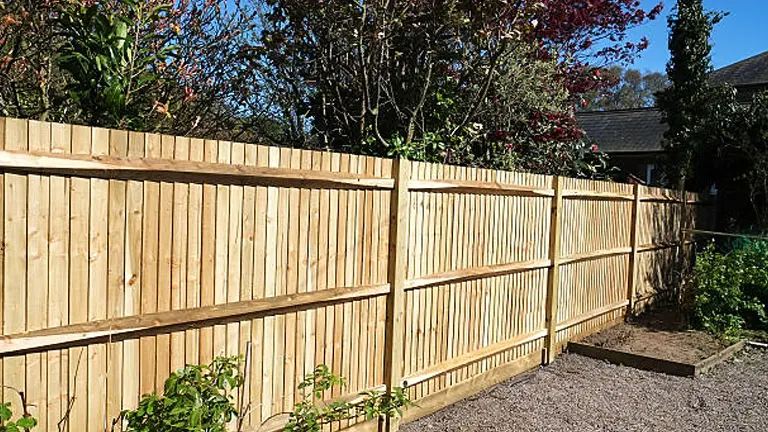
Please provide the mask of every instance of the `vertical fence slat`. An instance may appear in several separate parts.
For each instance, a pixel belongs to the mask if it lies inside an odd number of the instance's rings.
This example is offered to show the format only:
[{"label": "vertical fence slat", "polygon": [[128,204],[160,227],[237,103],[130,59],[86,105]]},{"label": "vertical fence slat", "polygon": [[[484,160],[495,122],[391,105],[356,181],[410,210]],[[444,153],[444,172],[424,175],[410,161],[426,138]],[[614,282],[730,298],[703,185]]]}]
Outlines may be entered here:
[{"label": "vertical fence slat", "polygon": [[[140,310],[141,314],[157,312],[158,290],[158,277],[159,222],[160,186],[158,182],[150,181],[143,181],[142,232],[142,245]],[[151,393],[155,388],[155,383],[157,363],[157,345],[155,336],[140,337],[140,395]],[[161,154],[161,140],[159,136],[154,134],[146,134],[145,139],[144,153],[147,157],[158,158]]]},{"label": "vertical fence slat", "polygon": [[[228,272],[229,252],[228,243],[229,239],[230,195],[230,187],[226,185],[216,185],[215,226],[213,246],[215,251],[214,262],[214,283],[213,302],[218,305],[226,303],[229,286]],[[215,325],[213,329],[213,357],[225,355],[227,338],[225,325]],[[220,141],[216,144],[217,150],[217,162],[223,164],[231,164],[231,147],[228,142]]]},{"label": "vertical fence slat", "polygon": [[[108,292],[108,244],[109,186],[107,180],[99,179],[91,179],[89,254],[88,321],[106,319],[106,309],[103,302]],[[90,345],[88,351],[88,373],[89,385],[88,398],[89,402],[88,413],[89,420],[88,431],[103,431],[108,422],[106,409],[107,391],[107,369],[109,368],[106,343]],[[109,130],[93,127],[92,134],[91,153],[95,155],[107,155],[109,151]]]},{"label": "vertical fence slat", "polygon": [[677,301],[683,302],[683,297],[686,293],[682,292],[688,276],[691,264],[691,258],[688,252],[687,239],[689,235],[687,231],[689,223],[689,215],[691,207],[689,204],[689,193],[683,189],[680,197],[681,201],[680,206],[680,217],[679,236],[677,240],[679,244],[680,261],[678,265],[680,269],[679,278],[676,285],[677,289]]},{"label": "vertical fence slat", "polygon": [[[27,176],[5,173],[4,205],[4,229],[4,256],[3,333],[8,334],[24,332],[26,329],[27,275]],[[23,355],[8,357],[4,360],[3,379],[3,400],[11,402],[11,408],[14,413],[21,412],[21,404],[18,396],[10,388],[25,391],[25,359]],[[5,128],[5,149],[14,150],[28,150],[28,130],[27,121],[7,118]]]},{"label": "vertical fence slat", "polygon": [[[201,247],[200,300],[199,305],[208,306],[215,304],[216,294],[216,288],[222,283],[216,281],[216,266],[217,199],[217,185],[208,183],[202,186],[202,211],[201,234],[202,243]],[[199,350],[199,364],[207,364],[211,362],[214,352],[214,330],[211,326],[200,329]],[[203,161],[214,163],[218,161],[218,141],[205,140],[203,147]]]},{"label": "vertical fence slat", "polygon": [[[174,202],[173,183],[165,181],[160,183],[158,198],[159,202],[158,235],[158,253],[157,260],[158,264],[157,285],[157,311],[171,311],[174,298],[178,300],[178,285],[173,283],[172,267],[173,241],[174,230],[173,225],[173,210]],[[155,369],[155,384],[158,392],[162,391],[164,381],[171,371],[171,335],[163,334],[157,336],[156,349],[157,365]],[[160,152],[163,159],[172,159],[175,145],[174,137],[162,136]]]},{"label": "vertical fence slat", "polygon": [[[142,257],[143,194],[143,184],[139,181],[128,181],[126,191],[126,222],[124,283],[124,315],[129,316],[140,314],[141,303],[142,273],[141,265]],[[123,347],[123,394],[122,403],[124,409],[133,409],[137,404],[140,393],[140,342],[136,339],[125,341]],[[128,136],[128,156],[143,157],[145,147],[144,134],[130,132]]]},{"label": "vertical fence slat", "polygon": [[[50,176],[30,175],[28,179],[28,214],[27,245],[28,249],[27,272],[27,331],[44,329],[47,325],[47,312],[49,287],[48,268],[48,255],[50,187]],[[46,393],[47,383],[47,353],[32,353],[26,355],[27,369],[26,374],[27,402],[31,405],[30,412],[38,418],[40,430],[47,430],[47,418],[43,411],[47,405]],[[29,151],[50,151],[51,135],[51,124],[30,120],[29,125]]]},{"label": "vertical fence slat", "polygon": [[[180,274],[181,278],[186,279],[187,290],[185,308],[191,308],[200,307],[202,298],[202,277],[201,268],[202,264],[203,206],[204,189],[202,184],[189,184],[187,188],[183,191],[188,197],[186,204],[187,218],[187,239],[186,250],[184,251],[186,263],[186,274]],[[186,363],[191,364],[199,362],[201,343],[201,329],[190,329],[185,332],[185,351]],[[177,152],[177,157],[183,160],[202,161],[204,157],[204,142],[199,139],[191,139],[189,143],[189,152]]]},{"label": "vertical fence slat", "polygon": [[[69,256],[69,201],[69,178],[55,176],[50,179],[50,207],[49,280],[48,327],[55,327],[68,324],[69,315],[68,303],[69,280],[68,276]],[[48,356],[48,390],[47,422],[49,430],[57,430],[57,423],[66,412],[68,396],[67,374],[68,362],[68,350],[52,350]],[[56,124],[52,126],[51,150],[67,153],[71,152],[71,136],[72,126]]]},{"label": "vertical fence slat", "polygon": [[[108,267],[108,282],[107,317],[123,317],[124,309],[124,286],[126,231],[126,182],[118,180],[109,180],[109,199],[108,240],[109,244]],[[108,375],[107,414],[110,418],[116,417],[122,409],[122,388],[123,342],[109,343],[108,350],[108,360],[110,367]],[[128,149],[128,137],[125,131],[110,131],[110,155],[115,156],[126,156]],[[73,206],[78,204],[73,201]]]},{"label": "vertical fence slat", "polygon": [[[271,194],[266,187],[256,187],[255,200],[254,237],[260,246],[254,249],[254,263],[253,298],[257,299],[266,297],[266,279],[267,275],[266,262],[267,231],[268,199]],[[265,379],[265,368],[268,362],[264,360],[266,337],[266,318],[262,317],[252,320],[253,364],[253,370],[251,374],[251,398],[253,402],[252,424],[260,424],[267,416],[269,411],[264,407],[262,396],[266,390]],[[258,146],[256,152],[256,165],[263,167],[269,164],[268,147]]]},{"label": "vertical fence slat", "polygon": [[[84,287],[88,287],[88,242],[82,240],[88,237],[90,189],[90,180],[82,178],[72,178],[70,188],[71,203],[70,208],[70,220],[69,315],[69,324],[88,322],[88,291]],[[87,419],[87,404],[88,382],[85,378],[87,374],[87,348],[83,347],[69,348],[69,396],[72,401],[71,409],[69,413],[69,425],[76,430],[85,430]],[[72,153],[79,154],[91,154],[91,133],[90,128],[82,126],[74,126],[72,133]],[[122,276],[123,271],[121,267],[118,274]],[[118,412],[120,398],[119,394],[118,399]]]},{"label": "vertical fence slat", "polygon": [[[6,257],[5,247],[0,247],[0,332],[5,333],[5,304],[6,300],[5,291],[5,277],[6,267],[5,263]],[[6,191],[5,187],[6,183],[6,175],[0,172],[0,211],[3,211],[0,215],[0,244],[6,245],[6,233],[5,229],[6,217],[6,208],[5,201]],[[0,118],[0,149],[4,150],[6,145],[6,124],[8,120],[4,118]],[[3,384],[5,359],[0,359],[0,386]],[[6,397],[4,387],[0,387],[0,400],[7,401]]]}]

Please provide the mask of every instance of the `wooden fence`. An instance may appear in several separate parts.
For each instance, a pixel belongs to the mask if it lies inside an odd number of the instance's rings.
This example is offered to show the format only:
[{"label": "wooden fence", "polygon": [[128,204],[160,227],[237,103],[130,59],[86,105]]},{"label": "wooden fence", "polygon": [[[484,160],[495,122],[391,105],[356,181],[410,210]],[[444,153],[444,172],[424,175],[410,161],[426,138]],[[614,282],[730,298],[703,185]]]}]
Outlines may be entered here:
[{"label": "wooden fence", "polygon": [[[327,398],[344,397],[368,389],[405,386],[419,406],[407,411],[405,421],[422,416],[495,383],[552,360],[565,343],[621,321],[629,308],[641,307],[674,287],[683,226],[694,227],[698,196],[689,194],[684,201],[671,191],[629,185],[356,156],[0,118],[0,236],[0,321],[0,372],[5,398],[20,413],[20,402],[12,388],[24,393],[41,431],[102,432],[123,409],[135,407],[141,394],[160,389],[168,374],[187,363],[207,363],[216,355],[243,354],[250,345],[251,363],[242,397],[250,407],[246,420],[252,431],[265,420],[293,408],[300,379],[321,362],[348,379],[348,389],[330,391]],[[363,422],[335,426],[374,430],[379,425]],[[264,430],[278,428],[284,417],[276,416]]]}]

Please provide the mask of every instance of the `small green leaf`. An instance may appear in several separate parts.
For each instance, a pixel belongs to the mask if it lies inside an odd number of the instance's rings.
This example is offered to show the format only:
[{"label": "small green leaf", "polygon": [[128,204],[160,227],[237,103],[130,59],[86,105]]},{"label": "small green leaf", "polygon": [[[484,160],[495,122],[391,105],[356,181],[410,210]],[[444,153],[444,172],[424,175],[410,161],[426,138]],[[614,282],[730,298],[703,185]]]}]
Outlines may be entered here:
[{"label": "small green leaf", "polygon": [[28,416],[29,417],[24,417],[20,418],[17,422],[18,427],[25,429],[31,429],[36,426],[38,422],[35,418]]},{"label": "small green leaf", "polygon": [[12,416],[12,412],[10,408],[11,403],[9,402],[8,402],[1,405],[0,406],[0,420],[3,421],[9,421]]}]

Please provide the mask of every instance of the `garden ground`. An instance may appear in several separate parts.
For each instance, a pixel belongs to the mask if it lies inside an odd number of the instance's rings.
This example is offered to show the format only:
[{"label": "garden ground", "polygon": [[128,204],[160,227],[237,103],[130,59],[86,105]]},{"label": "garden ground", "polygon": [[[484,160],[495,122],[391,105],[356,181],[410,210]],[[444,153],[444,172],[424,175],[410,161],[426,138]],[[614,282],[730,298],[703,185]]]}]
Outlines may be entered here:
[{"label": "garden ground", "polygon": [[714,369],[710,374],[696,379],[676,377],[618,366],[572,354],[562,355],[551,365],[521,378],[511,380],[401,428],[402,432],[433,431],[498,431],[502,432],[549,431],[638,431],[692,431],[703,432],[726,431],[768,431],[768,351],[748,347],[739,357]]},{"label": "garden ground", "polygon": [[684,318],[685,314],[675,307],[667,307],[649,311],[637,316],[630,317],[627,322],[604,330],[587,338],[582,342],[604,348],[616,350],[674,361],[693,364],[697,363],[725,349],[729,344],[717,337],[704,331],[692,330]]}]

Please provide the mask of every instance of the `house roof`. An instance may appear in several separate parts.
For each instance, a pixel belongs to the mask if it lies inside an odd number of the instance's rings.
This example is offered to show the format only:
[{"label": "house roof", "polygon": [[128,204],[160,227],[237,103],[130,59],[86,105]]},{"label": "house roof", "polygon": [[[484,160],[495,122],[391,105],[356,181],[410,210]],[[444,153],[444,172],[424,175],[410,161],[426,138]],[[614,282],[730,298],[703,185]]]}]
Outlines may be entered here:
[{"label": "house roof", "polygon": [[710,82],[715,85],[729,84],[735,87],[744,86],[750,86],[762,84],[768,84],[768,51],[767,51],[714,71],[710,75]]},{"label": "house roof", "polygon": [[662,143],[663,135],[667,128],[661,121],[661,112],[655,108],[641,108],[637,109],[602,111],[580,112],[576,114],[578,125],[587,132],[587,136],[595,140],[600,150],[607,153],[628,153],[651,152],[663,152]]},{"label": "house roof", "polygon": [[[656,108],[642,108],[638,109],[580,112],[576,115],[579,126],[586,131],[588,136],[597,142],[599,149],[607,153],[636,153],[659,152],[663,151],[662,145],[663,135],[667,128],[661,121],[661,112]],[[710,75],[710,83],[714,85],[730,84],[735,87],[768,86],[768,51],[762,53],[714,71]]]}]

